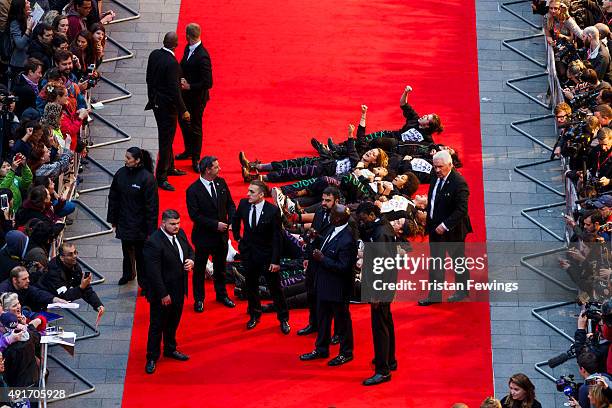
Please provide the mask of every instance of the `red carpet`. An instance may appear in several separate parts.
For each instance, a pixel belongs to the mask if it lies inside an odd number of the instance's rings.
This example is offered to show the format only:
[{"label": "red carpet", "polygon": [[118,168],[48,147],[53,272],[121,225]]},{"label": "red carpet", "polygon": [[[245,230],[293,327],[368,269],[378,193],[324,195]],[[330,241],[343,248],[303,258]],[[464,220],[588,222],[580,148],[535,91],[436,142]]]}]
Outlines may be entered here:
[{"label": "red carpet", "polygon": [[[451,2],[386,0],[379,2],[351,0],[320,1],[224,2],[204,0],[182,0],[178,31],[182,38],[185,25],[194,20],[203,26],[203,40],[213,60],[214,86],[205,116],[204,153],[219,156],[223,176],[228,181],[236,202],[245,195],[246,187],[240,180],[237,152],[244,149],[249,157],[266,161],[313,153],[309,144],[310,137],[344,139],[347,123],[358,123],[360,103],[368,104],[368,130],[397,129],[404,123],[398,100],[406,83],[415,88],[410,99],[420,114],[438,112],[447,130],[436,140],[452,145],[460,152],[465,166],[462,171],[471,186],[470,214],[476,229],[470,240],[485,241],[477,67],[475,13],[473,2]],[[334,369],[322,362],[300,363],[298,355],[313,349],[314,337],[298,337],[294,333],[308,321],[306,311],[291,311],[292,334],[283,337],[274,315],[265,315],[260,325],[250,333],[245,330],[245,301],[232,311],[212,302],[212,287],[207,287],[208,297],[203,315],[193,313],[191,293],[186,303],[178,338],[180,349],[192,357],[186,364],[162,359],[154,376],[144,374],[148,305],[141,297],[137,303],[123,402],[125,407],[309,407],[448,407],[459,400],[475,407],[492,392],[489,309],[486,303],[470,303],[420,308],[408,303],[393,305],[397,339],[399,368],[390,383],[371,388],[361,386],[361,380],[371,375],[373,354],[368,305],[352,307],[355,336],[355,361]],[[184,201],[184,188],[196,178],[192,173],[186,177],[170,178],[179,191],[173,194],[161,193],[162,208],[174,207],[182,212],[185,231],[191,232]],[[175,152],[180,151],[178,135]]]}]

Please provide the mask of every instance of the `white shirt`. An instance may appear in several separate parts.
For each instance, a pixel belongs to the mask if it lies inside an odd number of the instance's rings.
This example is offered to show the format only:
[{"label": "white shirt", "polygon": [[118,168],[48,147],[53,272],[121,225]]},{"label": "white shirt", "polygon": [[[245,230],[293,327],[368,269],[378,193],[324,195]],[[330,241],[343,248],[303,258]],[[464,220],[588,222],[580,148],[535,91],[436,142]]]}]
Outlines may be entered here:
[{"label": "white shirt", "polygon": [[170,53],[174,56],[175,56],[175,55],[174,51],[165,47],[162,47],[162,50],[164,50]]},{"label": "white shirt", "polygon": [[195,51],[195,50],[201,43],[201,41],[198,41],[198,42],[194,44],[189,46],[189,53],[187,59],[188,59],[192,56]]},{"label": "white shirt", "polygon": [[176,236],[171,235],[167,233],[163,227],[159,228],[168,239],[169,240],[171,245],[174,246],[173,242],[173,238],[175,239],[178,247],[179,252],[179,256],[181,260],[181,262],[184,262],[184,256],[182,248]]},{"label": "white shirt", "polygon": [[207,180],[200,176],[200,180],[207,190],[211,197],[213,197],[213,195],[211,189],[214,188],[217,195],[218,197],[218,194],[215,186],[213,186],[213,182],[215,181],[211,181]]},{"label": "white shirt", "polygon": [[321,247],[321,249],[341,232],[348,226],[348,223],[343,224],[343,225],[335,227],[332,233],[326,239]]},{"label": "white shirt", "polygon": [[[265,200],[263,200],[255,205],[256,217],[257,224],[258,224],[262,213],[265,202]],[[251,223],[253,207],[253,204],[251,204],[251,208],[249,212],[249,220],[248,218],[249,226]],[[253,227],[252,224],[251,227]]]}]

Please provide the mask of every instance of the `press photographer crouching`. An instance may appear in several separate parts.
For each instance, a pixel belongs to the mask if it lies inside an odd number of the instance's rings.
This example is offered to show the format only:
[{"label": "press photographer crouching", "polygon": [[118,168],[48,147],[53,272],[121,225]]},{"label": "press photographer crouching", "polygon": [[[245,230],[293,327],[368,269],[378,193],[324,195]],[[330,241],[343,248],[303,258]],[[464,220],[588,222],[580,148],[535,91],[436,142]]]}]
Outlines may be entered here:
[{"label": "press photographer crouching", "polygon": [[588,174],[586,180],[586,185],[590,185],[596,189],[598,193],[607,192],[612,188],[610,184],[612,177],[612,128],[604,127],[597,132],[598,146],[592,149],[587,158],[587,164]]}]

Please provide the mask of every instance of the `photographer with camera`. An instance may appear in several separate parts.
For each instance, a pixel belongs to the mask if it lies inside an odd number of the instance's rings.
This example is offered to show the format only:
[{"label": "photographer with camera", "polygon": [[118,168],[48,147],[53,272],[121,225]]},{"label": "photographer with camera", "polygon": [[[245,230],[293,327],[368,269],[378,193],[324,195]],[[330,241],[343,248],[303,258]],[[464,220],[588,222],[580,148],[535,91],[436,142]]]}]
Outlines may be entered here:
[{"label": "photographer with camera", "polygon": [[[601,376],[612,379],[607,373],[601,373],[599,362],[599,360],[596,354],[590,351],[584,351],[577,356],[577,362],[579,369],[579,373],[585,380],[593,375]],[[591,406],[588,395],[590,384],[586,383],[581,384],[578,390],[578,402],[581,408],[590,408]]]},{"label": "photographer with camera", "polygon": [[590,176],[587,180],[595,186],[598,192],[602,192],[609,191],[612,186],[609,184],[612,177],[612,129],[605,127],[599,130],[597,134],[599,145],[591,150],[587,159],[587,168]]}]

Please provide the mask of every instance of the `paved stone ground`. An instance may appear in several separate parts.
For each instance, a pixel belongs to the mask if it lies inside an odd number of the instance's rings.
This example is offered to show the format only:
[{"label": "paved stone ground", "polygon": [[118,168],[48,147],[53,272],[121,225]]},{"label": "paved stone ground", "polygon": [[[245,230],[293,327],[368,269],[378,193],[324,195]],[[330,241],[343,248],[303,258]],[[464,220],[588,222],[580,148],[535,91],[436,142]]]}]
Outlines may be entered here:
[{"label": "paved stone ground", "polygon": [[[496,244],[490,248],[491,279],[518,279],[523,292],[537,292],[550,286],[531,271],[519,265],[521,256],[534,252],[534,241],[553,247],[560,246],[551,236],[520,215],[523,208],[561,201],[560,197],[526,179],[513,170],[515,166],[547,158],[549,153],[512,129],[511,121],[542,115],[550,112],[507,87],[505,81],[519,76],[542,72],[541,68],[504,48],[501,43],[503,39],[533,34],[534,30],[500,8],[500,3],[493,0],[476,0],[477,18],[486,221],[488,240]],[[59,407],[120,407],[128,355],[136,286],[117,287],[116,283],[121,273],[121,252],[119,243],[111,234],[77,241],[80,257],[105,276],[106,282],[95,287],[108,308],[101,324],[101,336],[78,342],[74,359],[59,348],[51,352],[97,385],[96,391],[78,398],[53,404]],[[110,36],[134,52],[135,58],[104,64],[101,69],[106,77],[129,89],[133,96],[129,99],[108,104],[100,113],[129,134],[133,140],[91,150],[91,157],[113,171],[121,166],[125,149],[134,144],[156,153],[156,128],[152,113],[142,111],[146,101],[145,68],[149,52],[160,45],[163,33],[176,29],[180,0],[130,0],[125,3],[141,13],[140,19],[110,26]],[[531,316],[531,308],[551,303],[527,301],[515,295],[492,298],[491,313],[495,390],[498,398],[506,394],[508,376],[518,371],[528,374],[536,384],[538,397],[545,407],[561,406],[564,399],[554,388],[553,384],[535,371],[532,365],[566,350],[570,343]],[[85,386],[51,361],[50,385],[72,390],[82,390]],[[529,173],[561,189],[559,163],[553,163],[529,169]],[[69,230],[69,237],[103,229],[90,215],[79,209],[76,216],[78,221]],[[569,333],[573,333],[575,308],[552,310],[544,315]],[[554,144],[552,118],[521,127],[550,144]],[[110,178],[91,163],[86,169],[83,189],[110,184]],[[106,190],[81,195],[80,199],[104,218],[106,211]],[[561,232],[560,207],[531,214],[557,233]],[[96,120],[92,133],[96,144],[123,137]],[[543,38],[514,44],[539,60],[544,61]],[[522,89],[545,99],[547,86],[545,77],[519,83]],[[100,84],[94,94],[99,99],[121,95],[108,85]],[[82,325],[68,318],[63,326],[82,334],[89,333]],[[569,361],[553,374],[575,372],[574,363]],[[527,3],[514,6],[531,19]],[[80,313],[93,323],[96,314],[88,310]],[[120,17],[129,15],[110,2],[107,6],[119,11]],[[110,44],[108,55],[116,53]]]},{"label": "paved stone ground", "polygon": [[[94,287],[103,301],[107,311],[101,321],[101,336],[77,342],[75,358],[58,348],[53,349],[51,353],[76,370],[96,385],[96,391],[74,399],[53,403],[58,407],[120,407],[129,349],[136,291],[136,283],[120,287],[115,284],[120,277],[122,256],[119,241],[111,234],[76,241],[80,257],[103,275],[107,281]],[[128,89],[132,94],[131,98],[107,104],[99,113],[104,117],[121,128],[133,138],[129,141],[91,150],[90,156],[113,172],[122,166],[125,150],[132,145],[147,149],[155,156],[157,152],[157,137],[155,121],[152,114],[143,110],[146,100],[145,72],[147,59],[151,50],[159,48],[164,34],[176,29],[180,4],[180,0],[126,0],[124,4],[141,13],[139,19],[110,25],[109,35],[134,53],[134,58],[102,64],[101,71],[105,77]],[[50,360],[50,387],[58,387],[72,391],[85,390],[86,386]],[[79,208],[76,215],[76,222],[68,229],[67,237],[104,229],[99,223]],[[108,189],[79,195],[81,200],[105,219]],[[111,184],[111,178],[102,172],[92,163],[85,168],[83,189]],[[96,120],[92,128],[93,142],[98,143],[123,138],[118,133]],[[100,100],[122,95],[108,85],[100,83],[94,92],[94,97]],[[85,335],[91,331],[72,319],[67,318],[64,327]],[[104,6],[116,11],[121,18],[131,15],[111,1],[107,1]],[[90,322],[95,322],[95,313],[89,307],[79,312]],[[106,57],[125,54],[109,43]]]},{"label": "paved stone ground", "polygon": [[[538,400],[546,407],[561,407],[566,400],[562,393],[557,392],[553,383],[535,371],[534,365],[567,350],[570,342],[532,316],[532,309],[558,301],[573,299],[570,293],[557,287],[520,264],[521,257],[540,250],[562,246],[560,242],[521,215],[522,209],[563,201],[562,198],[514,171],[514,167],[549,158],[551,153],[511,128],[510,122],[551,113],[505,85],[507,80],[527,75],[541,73],[543,69],[503,46],[501,40],[531,35],[539,32],[500,8],[501,2],[493,0],[476,0],[477,23],[485,200],[487,234],[490,248],[490,279],[518,280],[520,295],[492,296],[491,317],[495,395],[500,398],[507,394],[507,382],[510,375],[519,372],[527,374],[536,385]],[[559,161],[527,169],[528,173],[563,192]],[[574,306],[546,311],[543,316],[573,336],[577,310]],[[551,146],[555,143],[553,118],[520,126],[525,130]],[[561,234],[562,224],[561,214],[564,206],[530,213],[554,232]],[[519,49],[540,61],[545,62],[544,38],[541,37],[512,44]],[[541,100],[546,100],[547,78],[541,77],[516,84],[522,89]],[[556,376],[569,373],[577,374],[575,361],[569,361],[553,371],[546,367],[546,371]],[[511,6],[533,22],[539,23],[539,16],[533,17],[528,2]],[[535,265],[556,260],[553,256],[532,260]],[[567,281],[561,272],[552,270],[555,277]],[[553,296],[539,295],[545,291],[557,293]],[[530,299],[525,294],[535,294]]]}]

